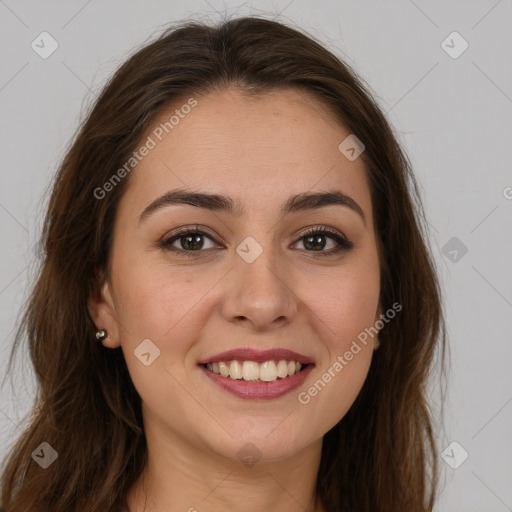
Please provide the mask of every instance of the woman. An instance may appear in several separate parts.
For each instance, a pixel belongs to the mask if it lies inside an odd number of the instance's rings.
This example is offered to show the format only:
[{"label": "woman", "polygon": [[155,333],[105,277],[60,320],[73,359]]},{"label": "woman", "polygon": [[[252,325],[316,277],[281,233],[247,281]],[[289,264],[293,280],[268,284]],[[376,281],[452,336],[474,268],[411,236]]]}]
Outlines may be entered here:
[{"label": "woman", "polygon": [[209,511],[243,509],[249,511],[432,511],[436,492],[437,461],[425,385],[437,347],[443,348],[444,334],[438,282],[425,239],[424,218],[409,165],[380,109],[351,70],[309,36],[277,22],[248,17],[226,22],[215,28],[192,22],[168,31],[127,60],[105,87],[61,164],[54,186],[43,231],[44,261],[21,327],[26,330],[40,389],[29,426],[13,447],[3,472],[2,505],[5,511]]}]

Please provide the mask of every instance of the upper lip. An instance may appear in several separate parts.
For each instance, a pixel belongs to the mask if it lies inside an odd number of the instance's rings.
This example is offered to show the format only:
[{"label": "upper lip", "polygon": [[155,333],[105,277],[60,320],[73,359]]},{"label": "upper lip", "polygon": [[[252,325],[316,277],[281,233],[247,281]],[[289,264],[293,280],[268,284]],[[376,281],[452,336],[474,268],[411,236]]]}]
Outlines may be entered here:
[{"label": "upper lip", "polygon": [[224,362],[236,360],[241,361],[252,361],[260,363],[273,360],[280,360],[295,361],[304,364],[312,364],[314,361],[309,357],[290,350],[281,348],[277,349],[260,350],[249,348],[239,348],[225,351],[204,359],[198,362],[199,365],[224,361]]}]

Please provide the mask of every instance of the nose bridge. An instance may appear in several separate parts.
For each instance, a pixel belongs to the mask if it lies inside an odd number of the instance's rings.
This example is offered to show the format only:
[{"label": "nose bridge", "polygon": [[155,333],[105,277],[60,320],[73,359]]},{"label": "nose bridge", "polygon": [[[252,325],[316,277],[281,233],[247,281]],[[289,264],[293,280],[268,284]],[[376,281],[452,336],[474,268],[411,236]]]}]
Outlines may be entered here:
[{"label": "nose bridge", "polygon": [[279,259],[276,253],[280,248],[262,247],[253,237],[248,237],[237,246],[234,261],[234,270],[231,274],[231,282],[225,298],[223,312],[230,321],[244,318],[258,328],[270,327],[272,323],[278,320],[282,321],[291,319],[296,311],[294,294],[287,283],[287,274],[285,265],[278,264]]}]

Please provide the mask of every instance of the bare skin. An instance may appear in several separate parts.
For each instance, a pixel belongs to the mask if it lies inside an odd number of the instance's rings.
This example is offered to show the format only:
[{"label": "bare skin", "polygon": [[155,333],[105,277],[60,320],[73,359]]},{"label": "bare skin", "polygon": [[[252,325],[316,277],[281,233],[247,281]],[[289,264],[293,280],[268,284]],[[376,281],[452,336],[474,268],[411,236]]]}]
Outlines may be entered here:
[{"label": "bare skin", "polygon": [[[103,343],[106,348],[122,347],[132,380],[142,399],[149,460],[148,469],[128,494],[130,512],[218,511],[222,510],[324,512],[314,498],[323,435],[341,420],[355,400],[366,378],[377,338],[371,340],[304,405],[297,397],[312,387],[350,348],[353,341],[379,318],[379,264],[369,188],[362,158],[350,162],[337,147],[350,134],[319,101],[301,91],[283,90],[252,98],[233,88],[195,97],[199,103],[133,170],[117,211],[109,274],[102,284],[99,296],[90,300],[89,309],[98,328],[106,328],[110,335]],[[282,397],[266,400],[238,398],[211,382],[197,361],[240,346],[263,349],[286,348],[310,357],[315,365],[303,385]],[[166,193],[177,188],[231,196],[245,210],[241,216],[182,204],[164,205],[139,218],[147,206]],[[362,209],[334,205],[282,214],[280,209],[292,195],[337,190],[348,196]],[[202,246],[190,256],[183,256],[184,236],[163,248],[158,243],[183,226],[203,230]],[[348,239],[354,247],[332,252],[340,244],[329,235],[318,235],[324,247],[314,251],[303,233],[307,227],[328,227]],[[133,351],[147,338],[161,351],[150,365],[142,364]],[[249,236],[262,248],[262,253],[250,264],[235,250]],[[259,463],[248,466],[238,452],[248,445]],[[167,119],[179,105],[172,106],[153,126]]]}]

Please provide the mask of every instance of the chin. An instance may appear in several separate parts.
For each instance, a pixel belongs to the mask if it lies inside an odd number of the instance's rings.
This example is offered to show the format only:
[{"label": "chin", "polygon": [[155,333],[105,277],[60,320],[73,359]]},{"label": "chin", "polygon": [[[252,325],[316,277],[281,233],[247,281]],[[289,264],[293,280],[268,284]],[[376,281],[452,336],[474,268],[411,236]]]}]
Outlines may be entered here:
[{"label": "chin", "polygon": [[228,459],[241,462],[249,467],[256,462],[260,463],[271,462],[275,462],[287,459],[306,448],[307,445],[305,437],[298,434],[282,431],[277,432],[273,430],[282,418],[276,423],[275,421],[271,422],[273,426],[264,432],[260,425],[257,430],[251,433],[250,430],[242,431],[238,434],[231,430],[232,437],[226,434],[222,440],[218,439],[212,439],[207,443],[216,454]]}]

